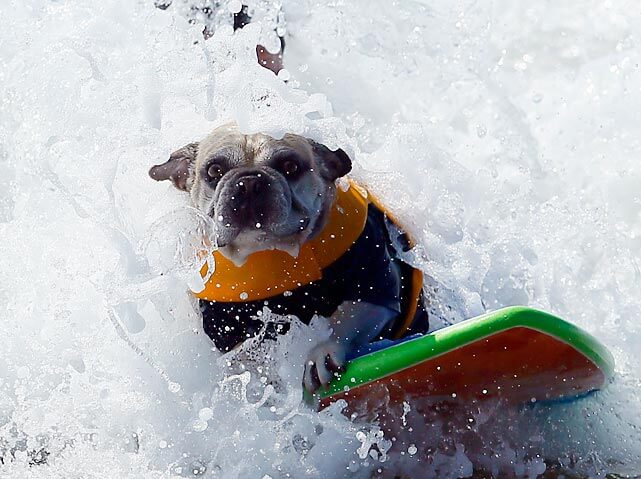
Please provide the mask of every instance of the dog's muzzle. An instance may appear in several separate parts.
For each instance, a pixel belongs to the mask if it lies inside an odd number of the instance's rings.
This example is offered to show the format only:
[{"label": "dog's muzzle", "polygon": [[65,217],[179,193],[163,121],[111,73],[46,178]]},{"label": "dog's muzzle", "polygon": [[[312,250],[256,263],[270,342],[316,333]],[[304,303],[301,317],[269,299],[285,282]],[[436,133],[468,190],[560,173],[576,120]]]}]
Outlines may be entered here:
[{"label": "dog's muzzle", "polygon": [[247,168],[237,172],[231,177],[224,179],[225,183],[221,187],[216,203],[216,219],[223,228],[230,228],[239,230],[256,229],[273,230],[287,220],[291,207],[291,195],[285,182],[276,176],[260,169],[251,169]]}]

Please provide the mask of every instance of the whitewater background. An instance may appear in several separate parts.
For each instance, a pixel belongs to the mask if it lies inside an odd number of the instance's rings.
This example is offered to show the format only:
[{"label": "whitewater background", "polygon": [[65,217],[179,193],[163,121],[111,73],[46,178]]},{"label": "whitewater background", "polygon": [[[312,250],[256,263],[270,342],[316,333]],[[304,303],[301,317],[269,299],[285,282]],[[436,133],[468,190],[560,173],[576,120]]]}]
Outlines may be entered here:
[{"label": "whitewater background", "polygon": [[[182,145],[201,138],[216,125],[234,118],[245,132],[300,133],[351,153],[355,177],[368,185],[400,215],[423,247],[415,256],[430,278],[435,322],[449,323],[507,305],[525,304],[549,310],[597,335],[610,347],[617,361],[617,378],[606,391],[573,404],[525,411],[529,429],[504,443],[501,456],[485,460],[486,467],[533,475],[544,470],[543,455],[597,477],[605,471],[638,472],[641,453],[641,330],[640,255],[641,249],[641,16],[636,1],[535,2],[493,1],[285,1],[287,85],[255,63],[254,45],[275,26],[256,23],[234,34],[223,26],[205,43],[199,25],[189,25],[181,8],[155,9],[151,1],[111,0],[89,1],[3,0],[0,13],[0,478],[238,477],[368,477],[379,470],[413,470],[413,477],[469,476],[473,467],[461,447],[419,463],[422,450],[395,451],[374,425],[349,423],[336,408],[317,415],[300,403],[303,355],[313,342],[327,332],[321,321],[310,328],[297,325],[269,351],[248,349],[237,353],[266,364],[247,370],[213,350],[187,289],[195,270],[191,254],[203,223],[188,206],[187,196],[147,177],[148,168]],[[220,7],[235,10],[238,1]]]}]

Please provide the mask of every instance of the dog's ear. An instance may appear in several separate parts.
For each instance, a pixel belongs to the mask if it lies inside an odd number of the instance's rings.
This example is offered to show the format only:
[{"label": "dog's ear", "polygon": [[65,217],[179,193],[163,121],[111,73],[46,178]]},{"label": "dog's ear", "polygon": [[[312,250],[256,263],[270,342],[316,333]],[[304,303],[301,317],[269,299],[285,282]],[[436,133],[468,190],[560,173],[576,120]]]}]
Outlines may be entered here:
[{"label": "dog's ear", "polygon": [[170,154],[169,160],[162,164],[153,166],[149,171],[149,176],[156,181],[171,180],[175,187],[183,191],[187,191],[190,189],[192,182],[193,165],[195,162],[198,150],[198,143],[191,143]]},{"label": "dog's ear", "polygon": [[327,181],[333,181],[347,174],[352,168],[352,163],[348,155],[340,148],[335,151],[332,151],[327,147],[312,140],[310,140],[318,165],[320,169],[320,173]]}]

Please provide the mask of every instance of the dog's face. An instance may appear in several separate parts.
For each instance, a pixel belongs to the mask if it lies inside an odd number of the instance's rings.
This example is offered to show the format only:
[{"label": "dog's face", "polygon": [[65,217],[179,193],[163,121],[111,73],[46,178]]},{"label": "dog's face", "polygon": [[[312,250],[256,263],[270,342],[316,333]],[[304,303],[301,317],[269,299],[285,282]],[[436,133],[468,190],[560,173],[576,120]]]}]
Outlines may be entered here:
[{"label": "dog's face", "polygon": [[221,253],[237,264],[242,264],[252,252],[269,249],[282,249],[295,256],[303,243],[318,233],[324,226],[336,195],[335,180],[351,171],[351,160],[341,149],[333,152],[326,147],[301,136],[289,134],[278,140],[263,134],[242,135],[235,125],[229,124],[218,128],[201,142],[190,144],[173,153],[165,164],[153,166],[148,174],[155,180],[171,180],[177,188],[189,192],[195,206],[212,218],[216,226],[217,240]]}]

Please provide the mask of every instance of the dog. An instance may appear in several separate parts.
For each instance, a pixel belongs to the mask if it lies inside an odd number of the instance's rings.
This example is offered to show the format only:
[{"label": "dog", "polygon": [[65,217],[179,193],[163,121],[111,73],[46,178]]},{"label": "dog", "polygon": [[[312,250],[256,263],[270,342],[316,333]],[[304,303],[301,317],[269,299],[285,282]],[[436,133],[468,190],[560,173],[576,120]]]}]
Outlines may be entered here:
[{"label": "dog", "polygon": [[226,352],[258,333],[265,326],[260,317],[266,305],[273,313],[294,315],[307,324],[316,314],[328,318],[332,331],[330,338],[311,349],[305,368],[302,385],[311,393],[326,385],[341,371],[350,352],[378,338],[397,338],[411,334],[428,332],[428,319],[421,288],[423,275],[400,258],[411,246],[409,239],[380,204],[352,181],[346,191],[335,183],[351,171],[351,159],[341,148],[334,151],[310,139],[292,134],[276,139],[264,134],[242,134],[234,123],[217,128],[202,141],[189,144],[172,153],[166,162],[152,167],[148,174],[156,181],[170,180],[178,189],[189,193],[193,205],[211,218],[215,227],[218,250],[214,253],[215,268],[202,292],[198,293],[205,331],[219,350]]}]

